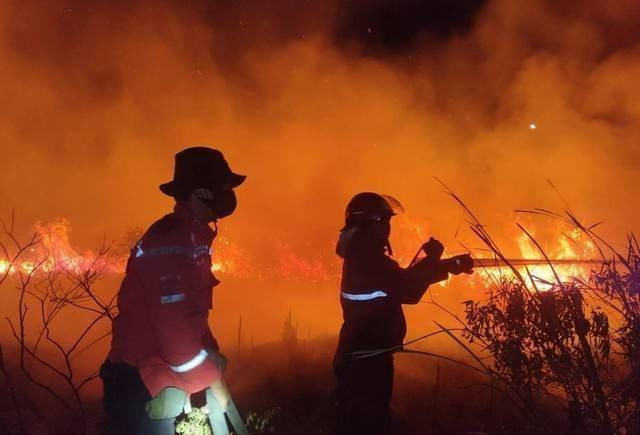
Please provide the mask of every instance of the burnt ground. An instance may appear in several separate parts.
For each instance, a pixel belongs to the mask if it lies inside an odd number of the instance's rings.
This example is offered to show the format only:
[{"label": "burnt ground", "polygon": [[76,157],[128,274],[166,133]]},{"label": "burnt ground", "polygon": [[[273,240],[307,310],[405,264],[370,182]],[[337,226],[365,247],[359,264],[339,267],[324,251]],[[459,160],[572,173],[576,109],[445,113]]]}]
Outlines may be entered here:
[{"label": "burnt ground", "polygon": [[[274,415],[270,421],[271,433],[286,434],[330,434],[335,404],[335,383],[330,363],[335,346],[335,337],[325,337],[295,344],[272,343],[238,353],[230,366],[227,377],[236,401],[245,413],[253,412],[260,416]],[[498,393],[491,394],[486,385],[490,380],[464,367],[420,355],[401,354],[396,356],[396,371],[393,404],[394,434],[457,434],[479,432],[495,434],[533,434],[541,432],[532,426]],[[558,410],[549,407],[542,413],[547,424],[557,433],[565,432]]]}]

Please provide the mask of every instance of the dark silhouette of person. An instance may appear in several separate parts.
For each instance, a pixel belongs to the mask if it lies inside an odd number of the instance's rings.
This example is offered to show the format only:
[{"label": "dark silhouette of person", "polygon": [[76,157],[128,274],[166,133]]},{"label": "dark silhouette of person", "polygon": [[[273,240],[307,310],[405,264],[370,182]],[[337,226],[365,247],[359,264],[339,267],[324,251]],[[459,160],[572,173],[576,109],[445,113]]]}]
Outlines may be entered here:
[{"label": "dark silhouette of person", "polygon": [[236,207],[236,197],[233,190],[247,178],[232,172],[220,151],[204,147],[191,147],[176,154],[174,180],[160,185],[160,191],[176,199],[174,211],[154,223],[132,249],[118,296],[118,315],[113,323],[111,349],[100,371],[104,387],[104,404],[109,420],[109,428],[114,434],[171,435],[175,434],[175,419],[191,401],[191,395],[210,390],[224,411],[230,400],[222,375],[226,362],[208,325],[208,313],[212,306],[212,288],[220,283],[211,272],[211,243],[218,233],[209,224],[232,214]]},{"label": "dark silhouette of person", "polygon": [[427,257],[404,269],[390,257],[391,251],[389,240],[391,227],[390,220],[395,213],[392,204],[398,201],[373,192],[364,192],[354,196],[347,206],[345,227],[341,230],[336,252],[343,260],[340,300],[343,312],[343,322],[333,363],[338,385],[337,417],[333,431],[334,435],[352,434],[381,435],[390,433],[390,406],[393,384],[393,352],[388,352],[360,359],[357,352],[385,349],[401,345],[406,334],[406,324],[402,304],[417,304],[430,285],[447,279],[449,274],[472,273],[473,261],[469,254],[442,260],[444,248],[440,242],[432,238],[422,246]]}]

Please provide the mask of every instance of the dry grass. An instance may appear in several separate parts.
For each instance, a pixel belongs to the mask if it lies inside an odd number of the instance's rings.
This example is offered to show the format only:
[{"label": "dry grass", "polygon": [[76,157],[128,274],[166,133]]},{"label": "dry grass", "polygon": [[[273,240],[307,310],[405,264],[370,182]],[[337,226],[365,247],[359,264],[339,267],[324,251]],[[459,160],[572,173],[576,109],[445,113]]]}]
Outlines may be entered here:
[{"label": "dry grass", "polygon": [[554,280],[541,289],[536,285],[537,280],[528,269],[522,270],[510,264],[488,231],[459,197],[449,190],[450,194],[466,211],[470,228],[494,255],[510,267],[511,273],[497,277],[483,300],[466,302],[465,319],[456,319],[464,326],[462,336],[474,346],[474,355],[488,364],[484,365],[490,381],[488,387],[506,396],[529,423],[545,433],[557,433],[557,428],[549,427],[540,414],[541,407],[553,401],[563,407],[570,432],[595,434],[634,433],[639,424],[638,396],[640,392],[639,376],[640,314],[640,251],[636,236],[629,235],[624,255],[595,233],[596,225],[584,226],[569,208],[562,214],[539,209],[518,211],[552,218],[573,226],[583,232],[595,245],[602,261],[601,266],[591,271],[586,278],[575,276],[562,278],[540,245],[523,225],[518,225],[536,246],[553,273]]}]

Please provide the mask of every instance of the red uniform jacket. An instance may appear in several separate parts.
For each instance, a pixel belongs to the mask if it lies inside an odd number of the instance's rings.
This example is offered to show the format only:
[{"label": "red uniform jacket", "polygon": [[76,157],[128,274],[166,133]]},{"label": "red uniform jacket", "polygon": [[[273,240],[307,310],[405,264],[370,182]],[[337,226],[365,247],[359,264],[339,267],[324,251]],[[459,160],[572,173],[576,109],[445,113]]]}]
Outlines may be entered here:
[{"label": "red uniform jacket", "polygon": [[343,312],[343,324],[340,332],[338,346],[334,363],[338,364],[349,359],[349,352],[382,349],[402,344],[406,333],[406,322],[401,304],[417,304],[431,284],[447,279],[448,273],[439,261],[423,260],[409,268],[403,268],[386,254],[382,246],[374,246],[366,236],[356,233],[350,243],[344,255],[340,300]]},{"label": "red uniform jacket", "polygon": [[154,223],[132,250],[127,265],[126,274],[118,294],[119,313],[113,323],[110,360],[116,362],[121,361],[138,368],[141,378],[153,398],[164,388],[171,386],[193,393],[204,389],[220,377],[220,370],[207,355],[209,349],[217,350],[218,346],[208,326],[208,312],[212,307],[212,288],[219,283],[212,273],[210,247],[215,234],[208,226],[198,222],[184,206],[176,205],[174,212]]}]

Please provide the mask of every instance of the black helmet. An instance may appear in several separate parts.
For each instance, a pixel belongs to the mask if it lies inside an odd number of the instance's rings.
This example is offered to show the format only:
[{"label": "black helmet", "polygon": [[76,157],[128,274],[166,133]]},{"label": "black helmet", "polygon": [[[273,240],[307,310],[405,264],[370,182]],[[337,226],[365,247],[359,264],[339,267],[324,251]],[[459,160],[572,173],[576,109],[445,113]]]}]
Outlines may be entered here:
[{"label": "black helmet", "polygon": [[401,204],[397,200],[390,196],[371,192],[363,192],[355,195],[348,204],[345,213],[345,228],[362,224],[372,220],[376,220],[387,219],[397,214],[404,211]]}]

